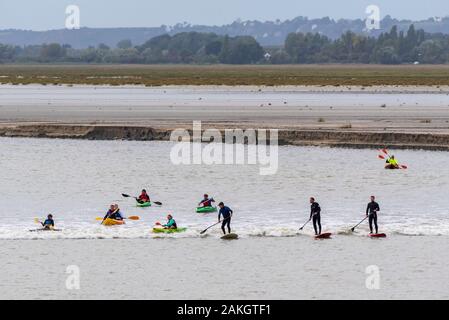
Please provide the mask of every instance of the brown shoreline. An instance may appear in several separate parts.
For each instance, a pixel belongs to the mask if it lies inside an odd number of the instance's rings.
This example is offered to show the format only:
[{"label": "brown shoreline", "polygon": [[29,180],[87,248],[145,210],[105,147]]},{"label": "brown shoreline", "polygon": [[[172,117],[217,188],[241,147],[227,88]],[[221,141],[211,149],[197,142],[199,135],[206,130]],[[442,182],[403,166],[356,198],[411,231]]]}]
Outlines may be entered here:
[{"label": "brown shoreline", "polygon": [[[383,132],[358,132],[335,129],[319,129],[313,130],[292,128],[292,129],[279,129],[279,145],[312,146],[344,147],[349,148],[379,148],[386,147],[400,149],[418,149],[438,151],[449,151],[449,134],[427,133]],[[106,125],[83,125],[61,124],[23,124],[19,125],[6,125],[0,126],[0,137],[69,139],[92,140],[113,140],[136,141],[169,141],[173,128],[156,128],[148,126]],[[192,132],[192,126],[178,126]],[[207,129],[207,125],[202,128]]]}]

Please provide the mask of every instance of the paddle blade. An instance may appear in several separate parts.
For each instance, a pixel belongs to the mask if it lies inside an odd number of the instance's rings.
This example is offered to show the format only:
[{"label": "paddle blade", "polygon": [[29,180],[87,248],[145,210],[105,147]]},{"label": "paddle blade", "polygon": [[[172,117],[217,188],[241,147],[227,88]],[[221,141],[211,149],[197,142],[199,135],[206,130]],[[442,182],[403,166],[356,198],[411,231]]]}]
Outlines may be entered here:
[{"label": "paddle blade", "polygon": [[35,218],[34,221],[36,223],[40,223],[39,219],[37,218]]},{"label": "paddle blade", "polygon": [[140,220],[140,217],[138,216],[131,216],[126,219],[133,220]]},{"label": "paddle blade", "polygon": [[122,194],[122,196],[127,198],[132,197],[130,195],[126,194]]},{"label": "paddle blade", "polygon": [[100,217],[96,217],[95,220],[97,221],[101,221],[104,219]]},{"label": "paddle blade", "polygon": [[401,168],[404,169],[408,169],[408,166],[404,165],[400,165]]},{"label": "paddle blade", "polygon": [[389,150],[385,149],[380,150],[385,154],[388,155],[388,151]]},{"label": "paddle blade", "polygon": [[378,155],[379,160],[380,159],[385,160],[385,157],[382,155]]},{"label": "paddle blade", "polygon": [[162,203],[158,201],[154,201],[153,203],[157,205],[162,206]]}]

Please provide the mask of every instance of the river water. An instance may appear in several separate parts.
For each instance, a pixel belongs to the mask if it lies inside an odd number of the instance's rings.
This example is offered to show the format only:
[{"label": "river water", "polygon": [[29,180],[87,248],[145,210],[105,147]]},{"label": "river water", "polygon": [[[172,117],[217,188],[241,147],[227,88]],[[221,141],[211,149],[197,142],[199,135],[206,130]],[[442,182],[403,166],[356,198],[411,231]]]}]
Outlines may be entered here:
[{"label": "river water", "polygon": [[[449,171],[446,152],[391,150],[409,170],[383,170],[384,162],[378,159],[376,150],[364,150],[285,146],[279,147],[278,170],[275,175],[261,176],[257,165],[173,165],[170,159],[171,142],[90,141],[0,138],[0,206],[1,210],[0,239],[3,270],[0,277],[1,298],[105,298],[113,289],[116,298],[231,298],[282,298],[449,298],[447,259],[449,233],[448,200]],[[233,227],[241,239],[233,242],[222,242],[219,229],[213,228],[203,237],[198,232],[217,221],[216,214],[198,214],[193,210],[205,191],[234,210]],[[364,224],[354,233],[347,231],[362,219],[370,195],[376,195],[381,207],[379,217],[380,231],[389,234],[387,239],[377,240],[367,239],[368,227]],[[314,241],[310,224],[302,233],[297,230],[309,217],[309,196],[315,196],[322,208],[323,230],[334,233],[333,239],[326,241]],[[112,201],[118,203],[125,215],[137,215],[142,218],[119,227],[102,227],[94,218],[103,215]],[[155,236],[149,231],[156,221],[163,221],[167,213],[173,214],[179,226],[187,227],[188,231],[182,234]],[[64,287],[66,266],[72,264],[79,265],[85,280],[79,291],[69,291]],[[135,194],[146,187],[153,200],[163,202],[163,207],[137,208],[133,200],[121,197],[121,193]],[[365,285],[365,267],[378,264],[384,275],[381,290],[368,290]],[[62,232],[28,232],[36,227],[34,217],[42,218],[51,212]],[[125,278],[110,283],[106,280],[120,275],[119,269],[129,275]],[[173,277],[178,286],[169,281],[153,288],[163,277]],[[231,273],[217,277],[220,272]]]}]

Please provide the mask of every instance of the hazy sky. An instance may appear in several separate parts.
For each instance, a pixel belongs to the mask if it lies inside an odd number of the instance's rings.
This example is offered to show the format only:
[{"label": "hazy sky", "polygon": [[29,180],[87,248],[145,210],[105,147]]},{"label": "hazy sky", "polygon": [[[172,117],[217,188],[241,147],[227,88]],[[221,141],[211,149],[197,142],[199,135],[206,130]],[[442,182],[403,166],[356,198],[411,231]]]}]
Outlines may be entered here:
[{"label": "hazy sky", "polygon": [[65,9],[67,5],[74,4],[79,6],[81,11],[81,25],[89,27],[142,27],[159,26],[163,24],[172,25],[176,23],[185,21],[196,24],[220,25],[230,23],[238,18],[245,20],[283,20],[293,18],[300,15],[314,18],[328,16],[335,18],[364,18],[365,9],[367,5],[374,4],[380,7],[382,17],[388,14],[396,18],[421,19],[437,16],[449,16],[449,0],[305,0],[157,0],[20,0],[0,0],[0,29],[12,28],[42,30],[63,28],[65,23]]}]

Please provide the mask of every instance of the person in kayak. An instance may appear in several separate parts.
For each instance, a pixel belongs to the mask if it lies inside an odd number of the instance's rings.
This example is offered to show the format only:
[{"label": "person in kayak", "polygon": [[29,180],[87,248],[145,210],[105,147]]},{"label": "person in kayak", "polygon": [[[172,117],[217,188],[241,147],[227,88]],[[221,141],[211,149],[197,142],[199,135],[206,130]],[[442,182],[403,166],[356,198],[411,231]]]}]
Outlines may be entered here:
[{"label": "person in kayak", "polygon": [[393,168],[399,168],[399,164],[397,160],[396,160],[394,155],[393,155],[386,160],[387,166],[389,166]]},{"label": "person in kayak", "polygon": [[375,200],[375,196],[371,196],[371,201],[368,203],[366,211],[366,216],[369,217],[369,220],[370,234],[373,234],[373,223],[374,223],[376,234],[378,233],[377,214],[378,211],[380,211],[380,207],[378,203]]},{"label": "person in kayak", "polygon": [[321,211],[320,205],[316,202],[314,197],[311,197],[309,201],[310,201],[311,207],[310,220],[312,220],[315,233],[315,235],[320,235],[322,227],[321,226],[321,219],[320,215]]},{"label": "person in kayak", "polygon": [[116,204],[112,204],[109,209],[103,220],[109,219],[118,220],[123,220],[123,216],[122,216],[118,205]]},{"label": "person in kayak", "polygon": [[173,216],[169,214],[167,217],[167,223],[161,226],[164,227],[166,229],[177,229],[177,225],[175,220],[174,220]]},{"label": "person in kayak", "polygon": [[55,224],[53,218],[54,217],[50,214],[49,214],[44,222],[41,222],[42,225],[45,230],[49,230],[54,229]]},{"label": "person in kayak", "polygon": [[[231,228],[230,226],[231,222],[231,218],[233,214],[233,212],[229,207],[225,206],[223,202],[220,202],[218,206],[220,208],[218,216],[218,222],[222,222],[222,224],[221,228],[224,234],[226,235],[226,231],[225,228],[227,225],[228,233],[231,233]],[[221,215],[223,218],[223,220],[221,220]]]},{"label": "person in kayak", "polygon": [[210,199],[208,194],[204,194],[204,199],[199,202],[198,206],[203,207],[212,207],[212,203],[216,201],[212,198],[211,197]]},{"label": "person in kayak", "polygon": [[143,189],[140,195],[137,199],[138,202],[141,203],[146,203],[150,202],[150,198],[146,190],[144,189]]}]

